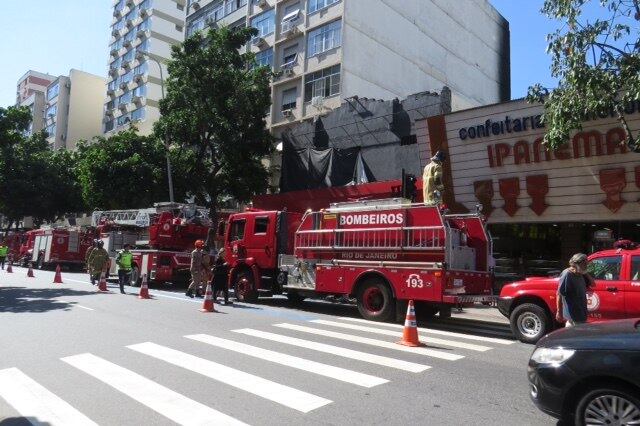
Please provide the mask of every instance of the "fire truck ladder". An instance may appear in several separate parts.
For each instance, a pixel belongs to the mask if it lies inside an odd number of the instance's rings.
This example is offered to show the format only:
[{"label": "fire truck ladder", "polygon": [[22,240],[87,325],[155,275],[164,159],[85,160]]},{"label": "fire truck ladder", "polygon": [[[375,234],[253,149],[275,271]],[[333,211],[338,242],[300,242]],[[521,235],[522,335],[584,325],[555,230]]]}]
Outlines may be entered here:
[{"label": "fire truck ladder", "polygon": [[139,226],[147,226],[150,224],[152,216],[157,214],[156,209],[133,209],[129,210],[120,210],[98,211],[94,211],[92,215],[92,225],[95,226],[99,225],[102,220],[120,225]]}]

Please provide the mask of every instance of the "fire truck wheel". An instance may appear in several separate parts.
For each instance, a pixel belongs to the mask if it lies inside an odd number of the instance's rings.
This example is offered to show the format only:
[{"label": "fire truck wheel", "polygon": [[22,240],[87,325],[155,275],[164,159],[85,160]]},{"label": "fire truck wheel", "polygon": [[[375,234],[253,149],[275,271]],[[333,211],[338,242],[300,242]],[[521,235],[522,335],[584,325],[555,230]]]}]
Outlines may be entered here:
[{"label": "fire truck wheel", "polygon": [[290,291],[286,292],[286,296],[290,302],[294,304],[298,304],[305,300],[305,297],[300,294],[296,292]]},{"label": "fire truck wheel", "polygon": [[140,271],[137,265],[134,265],[132,268],[130,285],[134,287],[137,287],[141,285],[141,278]]},{"label": "fire truck wheel", "polygon": [[515,308],[510,315],[510,323],[512,331],[516,338],[525,343],[535,343],[551,330],[551,321],[545,309],[538,305],[533,303],[523,303]]},{"label": "fire truck wheel", "polygon": [[253,277],[252,277],[250,272],[246,271],[240,271],[236,277],[235,281],[234,290],[236,299],[241,302],[252,303],[256,303],[258,299],[258,294],[254,287]]},{"label": "fire truck wheel", "polygon": [[360,313],[365,319],[376,321],[388,321],[395,312],[395,305],[393,296],[390,289],[385,282],[378,278],[371,278],[364,282],[357,295],[357,306]]}]

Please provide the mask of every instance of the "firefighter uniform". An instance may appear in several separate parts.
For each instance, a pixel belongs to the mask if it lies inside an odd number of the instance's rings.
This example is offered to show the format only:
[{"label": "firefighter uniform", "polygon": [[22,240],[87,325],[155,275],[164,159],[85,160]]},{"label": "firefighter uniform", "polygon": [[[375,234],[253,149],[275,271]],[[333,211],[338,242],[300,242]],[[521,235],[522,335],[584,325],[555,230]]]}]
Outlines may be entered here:
[{"label": "firefighter uniform", "polygon": [[192,251],[191,256],[191,264],[190,269],[192,280],[185,294],[190,297],[193,297],[194,293],[197,296],[199,287],[204,281],[205,277],[204,270],[204,257],[203,248],[204,244],[201,240],[197,240],[195,246],[196,248]]},{"label": "firefighter uniform", "polygon": [[442,200],[442,192],[444,191],[443,176],[443,170],[442,163],[444,159],[444,153],[438,152],[431,160],[431,162],[425,166],[423,173],[423,199],[425,204],[430,205],[436,205]]},{"label": "firefighter uniform", "polygon": [[2,270],[4,270],[4,269],[6,258],[8,254],[8,246],[4,243],[0,243],[0,265]]},{"label": "firefighter uniform", "polygon": [[99,280],[102,272],[105,272],[108,264],[109,256],[107,251],[99,244],[92,252],[88,260],[88,264],[91,270],[92,276],[92,283],[95,283],[95,280]]},{"label": "firefighter uniform", "polygon": [[131,252],[126,248],[120,251],[119,250],[116,260],[118,267],[118,272],[120,291],[124,295],[124,285],[130,285],[131,273],[132,272],[133,256]]},{"label": "firefighter uniform", "polygon": [[89,260],[92,253],[95,250],[97,242],[94,239],[93,245],[87,249],[86,253],[85,254],[85,263],[92,285],[95,285],[95,279],[94,281],[92,270],[90,266]]}]

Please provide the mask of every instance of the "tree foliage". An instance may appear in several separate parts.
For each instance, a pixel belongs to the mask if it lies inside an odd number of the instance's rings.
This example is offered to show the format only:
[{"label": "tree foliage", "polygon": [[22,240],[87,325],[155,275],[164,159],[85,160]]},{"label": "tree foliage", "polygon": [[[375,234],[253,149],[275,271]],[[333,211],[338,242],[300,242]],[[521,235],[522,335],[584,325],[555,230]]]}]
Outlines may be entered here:
[{"label": "tree foliage", "polygon": [[[91,143],[80,142],[76,155],[78,178],[84,200],[90,208],[111,209],[123,209],[148,207],[158,201],[169,201],[168,191],[165,147],[162,142],[153,136],[140,136],[134,128],[106,138],[97,136]],[[188,190],[185,172],[185,165],[193,161],[193,157],[186,153],[171,152],[173,170],[174,188],[177,200],[184,200]]]},{"label": "tree foliage", "polygon": [[204,33],[197,33],[182,44],[173,47],[171,60],[168,65],[167,95],[160,103],[161,119],[155,124],[155,132],[159,138],[168,140],[179,151],[187,150],[195,154],[193,163],[189,165],[188,174],[193,177],[190,188],[197,202],[209,206],[214,216],[218,204],[226,195],[241,201],[248,201],[252,195],[265,191],[268,179],[268,173],[261,161],[272,151],[273,141],[265,125],[265,117],[271,102],[270,87],[271,71],[266,67],[255,67],[255,54],[239,52],[257,32],[252,28],[233,30],[222,28]]},{"label": "tree foliage", "polygon": [[598,0],[598,14],[607,18],[588,19],[587,7],[594,6],[590,0],[545,0],[541,12],[563,24],[556,31],[548,35],[548,52],[552,57],[551,74],[559,80],[558,87],[550,91],[538,84],[529,88],[528,100],[543,102],[545,106],[543,120],[547,129],[544,142],[551,148],[556,148],[567,141],[572,130],[581,129],[582,122],[599,114],[609,114],[617,118],[626,132],[626,143],[635,151],[640,152],[640,143],[627,124],[625,105],[640,101],[640,11],[639,0]]}]

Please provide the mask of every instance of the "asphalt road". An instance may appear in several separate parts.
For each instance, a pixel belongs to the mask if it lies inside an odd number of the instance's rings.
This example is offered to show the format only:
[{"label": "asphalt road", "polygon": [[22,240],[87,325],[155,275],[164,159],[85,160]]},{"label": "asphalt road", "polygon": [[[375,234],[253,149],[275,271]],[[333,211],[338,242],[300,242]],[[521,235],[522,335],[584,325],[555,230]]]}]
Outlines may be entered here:
[{"label": "asphalt road", "polygon": [[13,275],[0,270],[0,420],[1,426],[30,424],[24,418],[52,424],[151,425],[180,424],[331,425],[477,424],[490,425],[551,425],[557,422],[537,410],[529,399],[525,369],[532,347],[506,338],[508,329],[499,320],[483,323],[474,320],[492,316],[488,310],[466,313],[466,318],[436,321],[421,329],[421,339],[428,347],[414,350],[395,344],[402,330],[395,326],[361,321],[355,307],[321,302],[305,302],[299,307],[290,306],[285,299],[262,300],[259,304],[216,305],[217,313],[199,313],[203,300],[187,298],[175,291],[151,290],[152,300],[140,300],[133,294],[121,295],[114,284],[109,284],[109,293],[99,293],[87,282],[85,274],[63,273],[64,284],[53,284],[53,271],[35,271],[36,278],[27,278],[25,269],[15,267]]}]

